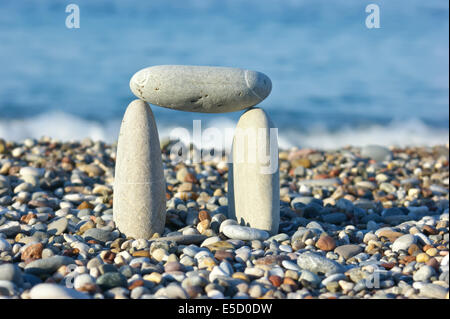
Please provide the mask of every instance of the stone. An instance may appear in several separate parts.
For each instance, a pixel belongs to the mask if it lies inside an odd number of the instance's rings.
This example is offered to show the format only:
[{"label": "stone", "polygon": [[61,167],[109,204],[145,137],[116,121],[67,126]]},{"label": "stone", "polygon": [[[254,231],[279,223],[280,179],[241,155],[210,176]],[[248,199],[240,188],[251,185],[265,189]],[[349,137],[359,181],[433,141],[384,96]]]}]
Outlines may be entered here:
[{"label": "stone", "polygon": [[42,252],[45,246],[41,243],[34,243],[36,244],[31,244],[26,247],[22,252],[21,255],[21,259],[24,261],[30,261],[40,259],[42,256]]},{"label": "stone", "polygon": [[0,265],[0,281],[4,280],[6,281],[10,281],[17,285],[17,286],[21,286],[23,282],[22,273],[19,267],[15,265],[9,263],[5,263],[5,264]]},{"label": "stone", "polygon": [[24,269],[26,273],[29,273],[35,275],[52,274],[60,267],[64,265],[68,265],[74,263],[74,261],[72,258],[65,256],[53,256],[47,258],[35,260],[27,264]]},{"label": "stone", "polygon": [[436,284],[434,284],[428,283],[430,284],[425,284],[421,286],[419,290],[420,290],[419,295],[423,297],[430,298],[440,299],[444,299],[448,293],[448,289]]},{"label": "stone", "polygon": [[300,281],[306,282],[313,287],[317,287],[320,283],[321,282],[320,277],[316,274],[312,272],[307,270],[303,270],[301,273],[300,277]]},{"label": "stone", "polygon": [[328,274],[326,275],[337,273],[341,273],[345,271],[344,267],[336,262],[320,255],[316,253],[310,252],[305,252],[300,254],[297,260],[297,263],[300,268],[305,269],[317,274],[319,273]]},{"label": "stone", "polygon": [[270,94],[272,86],[270,79],[264,74],[259,72],[235,68],[221,67],[175,65],[160,65],[143,69],[134,74],[130,81],[131,91],[139,98],[152,104],[172,109],[192,112],[221,113],[237,111],[253,106],[261,102]]},{"label": "stone", "polygon": [[11,237],[14,236],[21,231],[20,225],[18,221],[8,221],[1,225],[0,226],[0,233],[2,233],[6,235],[7,237]]},{"label": "stone", "polygon": [[112,233],[109,231],[103,229],[95,228],[90,228],[85,231],[82,236],[86,241],[93,240],[103,243],[107,242],[112,240]]},{"label": "stone", "polygon": [[397,238],[392,245],[392,250],[395,252],[402,250],[408,251],[408,249],[411,245],[416,243],[416,238],[415,236],[410,234],[407,234]]},{"label": "stone", "polygon": [[162,237],[154,239],[151,240],[157,242],[164,241],[173,242],[177,244],[184,245],[197,244],[201,244],[207,237],[208,236],[197,234],[194,234],[190,235],[178,235]]},{"label": "stone", "polygon": [[252,108],[244,113],[239,120],[235,132],[232,149],[232,161],[229,166],[228,179],[228,188],[229,218],[236,220],[240,224],[267,231],[272,235],[277,234],[280,220],[280,199],[277,132],[275,126],[265,112],[259,108]]},{"label": "stone", "polygon": [[126,277],[121,274],[117,272],[107,272],[97,278],[96,283],[99,286],[104,290],[113,289],[111,288],[120,287],[128,287]]},{"label": "stone", "polygon": [[228,237],[232,239],[247,240],[265,240],[269,237],[269,233],[266,231],[253,228],[244,226],[236,225],[228,225],[223,228],[223,234]]},{"label": "stone", "polygon": [[113,208],[114,221],[118,229],[128,237],[149,239],[155,233],[163,234],[166,216],[165,180],[164,176],[158,132],[152,111],[148,104],[140,100],[135,100],[129,104],[121,125],[117,149],[115,172]]},{"label": "stone", "polygon": [[30,290],[30,298],[33,299],[90,299],[90,296],[84,293],[59,285],[51,283],[43,283],[35,286]]},{"label": "stone", "polygon": [[0,252],[6,251],[10,251],[12,248],[11,244],[6,240],[0,237]]},{"label": "stone", "polygon": [[334,250],[336,246],[336,242],[335,241],[332,237],[327,235],[322,235],[316,243],[316,247],[324,251],[330,251]]},{"label": "stone", "polygon": [[347,244],[349,245],[343,245],[338,247],[333,251],[336,253],[340,256],[344,258],[346,260],[358,254],[364,250],[361,246],[352,244]]},{"label": "stone", "polygon": [[434,274],[435,276],[435,270],[431,267],[427,265],[423,265],[414,275],[413,277],[414,281],[421,281],[425,282],[429,280]]},{"label": "stone", "polygon": [[62,217],[48,224],[47,229],[47,233],[49,233],[51,235],[59,235],[63,233],[67,228],[68,224],[68,222],[67,218],[63,217]]},{"label": "stone", "polygon": [[425,253],[419,253],[416,257],[416,261],[420,263],[425,263],[429,261],[430,257],[430,256]]},{"label": "stone", "polygon": [[376,145],[368,145],[361,148],[361,156],[367,158],[373,159],[373,160],[381,162],[382,161],[387,161],[392,159],[392,152],[387,148],[382,146]]},{"label": "stone", "polygon": [[94,285],[95,283],[95,281],[93,277],[86,273],[82,273],[84,274],[80,274],[74,278],[74,287],[76,290],[80,290],[83,289],[84,286],[89,285]]}]

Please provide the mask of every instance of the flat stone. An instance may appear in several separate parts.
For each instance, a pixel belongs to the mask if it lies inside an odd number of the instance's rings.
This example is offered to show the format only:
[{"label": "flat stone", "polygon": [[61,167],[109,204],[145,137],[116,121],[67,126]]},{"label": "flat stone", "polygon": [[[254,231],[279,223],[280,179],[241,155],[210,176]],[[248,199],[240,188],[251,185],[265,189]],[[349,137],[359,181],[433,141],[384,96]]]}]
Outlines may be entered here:
[{"label": "flat stone", "polygon": [[96,228],[92,228],[85,231],[82,236],[86,241],[93,240],[103,243],[108,242],[106,241],[111,241],[113,237],[111,232],[103,229]]},{"label": "flat stone", "polygon": [[324,214],[326,215],[321,215],[322,220],[327,223],[334,224],[339,224],[347,220],[347,216],[343,213],[335,212],[337,213]]},{"label": "flat stone", "polygon": [[195,245],[201,244],[207,237],[208,236],[197,234],[194,234],[190,235],[182,235],[168,236],[157,238],[152,239],[152,241],[158,242],[159,241],[169,241],[173,242],[177,244],[186,245],[194,244]]},{"label": "flat stone", "polygon": [[298,184],[301,185],[316,187],[330,187],[340,183],[340,180],[337,178],[326,178],[324,179],[320,179],[304,180],[298,181]]},{"label": "flat stone", "polygon": [[90,299],[90,296],[84,293],[65,287],[61,285],[50,283],[43,283],[35,286],[31,289],[30,294],[31,299]]},{"label": "flat stone", "polygon": [[372,159],[376,161],[387,161],[392,159],[392,152],[387,148],[382,146],[376,145],[368,145],[361,148],[361,156],[363,157]]},{"label": "flat stone", "polygon": [[113,289],[111,288],[120,287],[127,287],[127,278],[118,272],[108,272],[104,274],[97,278],[96,283],[99,286],[104,290]]},{"label": "flat stone", "polygon": [[274,131],[275,126],[265,112],[259,108],[252,108],[242,115],[236,127],[232,149],[232,162],[229,166],[228,179],[228,200],[229,218],[236,220],[240,224],[267,231],[272,235],[277,234],[280,220],[280,199],[278,157],[278,145],[277,136]]},{"label": "flat stone", "polygon": [[67,218],[63,217],[52,222],[47,225],[47,233],[49,233],[51,235],[59,235],[63,233],[67,228],[68,224],[68,222]]},{"label": "flat stone", "polygon": [[74,261],[72,258],[64,256],[52,256],[47,258],[35,260],[27,264],[24,269],[26,273],[30,273],[36,275],[49,274],[53,274],[57,269],[63,265],[66,265],[74,263]]},{"label": "flat stone", "polygon": [[45,170],[44,168],[26,167],[22,167],[19,172],[19,175],[24,176],[31,176],[40,177],[44,176]]},{"label": "flat stone", "polygon": [[269,233],[266,231],[249,227],[237,225],[228,225],[223,228],[223,231],[224,235],[232,239],[247,240],[265,240],[269,237]]},{"label": "flat stone", "polygon": [[448,294],[448,289],[436,284],[430,284],[425,284],[420,287],[420,290],[419,295],[423,297],[430,298],[441,299],[445,299],[447,294]]},{"label": "flat stone", "polygon": [[19,222],[15,221],[8,221],[6,222],[0,226],[0,233],[2,233],[6,235],[7,237],[11,237],[14,236],[21,231],[20,225]]},{"label": "flat stone", "polygon": [[318,273],[328,274],[341,273],[345,271],[344,267],[336,262],[320,255],[312,252],[306,252],[301,254],[300,254],[297,260],[297,263],[300,268],[305,269],[317,274]]},{"label": "flat stone", "polygon": [[235,68],[221,67],[175,65],[160,65],[139,70],[130,80],[131,91],[139,98],[152,104],[176,110],[195,112],[220,113],[238,111],[258,104],[270,94],[272,85],[270,79],[264,74],[259,72]]},{"label": "flat stone", "polygon": [[408,249],[411,245],[416,243],[416,238],[415,236],[410,234],[406,234],[396,239],[392,246],[392,250],[395,252],[397,252],[401,250],[407,251]]},{"label": "flat stone", "polygon": [[114,221],[118,229],[128,237],[149,239],[155,233],[163,234],[166,216],[165,183],[159,138],[156,123],[151,109],[148,104],[140,100],[135,100],[129,104],[125,113],[120,130],[117,149],[115,172],[113,208]]},{"label": "flat stone", "polygon": [[6,251],[10,251],[12,248],[11,244],[6,240],[2,238],[0,238],[0,252]]},{"label": "flat stone", "polygon": [[9,263],[5,263],[5,264],[0,265],[0,280],[10,281],[20,287],[23,283],[22,273],[18,266]]},{"label": "flat stone", "polygon": [[347,244],[349,245],[343,245],[338,247],[333,251],[342,257],[346,260],[358,254],[363,251],[363,248],[361,246],[352,244]]}]

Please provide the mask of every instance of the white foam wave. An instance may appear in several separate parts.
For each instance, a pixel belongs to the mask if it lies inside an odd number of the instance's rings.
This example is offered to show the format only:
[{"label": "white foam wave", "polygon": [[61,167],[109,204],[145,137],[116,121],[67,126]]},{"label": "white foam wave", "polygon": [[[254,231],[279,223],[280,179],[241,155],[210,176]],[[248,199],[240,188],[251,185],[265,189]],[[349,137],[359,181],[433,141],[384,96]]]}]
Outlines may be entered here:
[{"label": "white foam wave", "polygon": [[[431,127],[416,118],[405,121],[394,121],[387,125],[373,125],[362,127],[343,127],[336,131],[328,130],[325,124],[312,125],[308,128],[301,131],[287,128],[280,126],[279,131],[279,142],[280,148],[285,149],[293,146],[326,149],[333,149],[349,145],[358,146],[373,144],[389,146],[429,146],[449,143],[449,129]],[[43,136],[49,136],[63,141],[80,140],[87,137],[97,140],[101,140],[110,143],[116,141],[119,131],[121,120],[117,119],[100,122],[88,120],[69,114],[61,112],[49,112],[31,118],[19,119],[0,119],[0,137],[6,140],[21,141],[27,138],[39,138]],[[178,126],[160,118],[158,122],[160,138],[169,138],[171,134],[179,137],[186,142],[193,142],[193,124]],[[233,132],[236,122],[226,117],[221,116],[213,120],[201,122],[202,134],[209,128],[216,128],[222,133],[224,137],[221,143],[226,147],[231,144],[232,134],[224,134],[228,132]],[[174,129],[180,127],[190,134],[188,140],[181,134],[174,134]]]}]

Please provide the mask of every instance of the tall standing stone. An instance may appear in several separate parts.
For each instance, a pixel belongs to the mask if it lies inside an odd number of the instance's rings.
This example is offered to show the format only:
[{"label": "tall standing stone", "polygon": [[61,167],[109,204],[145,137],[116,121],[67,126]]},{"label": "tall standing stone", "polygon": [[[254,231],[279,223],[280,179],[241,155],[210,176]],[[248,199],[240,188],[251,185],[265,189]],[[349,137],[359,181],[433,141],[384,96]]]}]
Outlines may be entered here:
[{"label": "tall standing stone", "polygon": [[118,141],[115,172],[113,212],[114,220],[118,229],[128,237],[139,238],[149,238],[156,232],[162,234],[164,229],[166,210],[165,183],[158,132],[152,110],[146,102],[139,100],[135,100],[129,104],[122,122]]},{"label": "tall standing stone", "polygon": [[228,174],[228,191],[229,217],[237,220],[240,224],[267,231],[275,235],[278,231],[280,213],[279,208],[280,204],[278,158],[278,145],[276,128],[266,113],[261,108],[251,108],[242,115],[236,127],[232,149],[232,160]]}]

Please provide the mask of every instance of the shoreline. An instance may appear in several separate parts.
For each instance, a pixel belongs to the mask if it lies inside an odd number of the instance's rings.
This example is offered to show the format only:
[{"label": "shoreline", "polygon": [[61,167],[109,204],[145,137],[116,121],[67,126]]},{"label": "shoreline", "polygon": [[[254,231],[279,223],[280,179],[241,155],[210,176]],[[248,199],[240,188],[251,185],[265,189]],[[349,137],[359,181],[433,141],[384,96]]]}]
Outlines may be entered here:
[{"label": "shoreline", "polygon": [[44,296],[82,298],[260,298],[293,299],[316,298],[448,298],[449,202],[449,144],[429,147],[384,148],[385,154],[368,154],[374,157],[391,155],[393,159],[379,162],[361,155],[365,147],[343,147],[336,150],[292,149],[279,151],[280,187],[280,226],[278,234],[264,241],[244,241],[225,237],[219,226],[227,217],[227,163],[172,164],[169,159],[169,144],[163,145],[163,159],[166,183],[167,215],[165,232],[160,236],[168,239],[128,240],[116,229],[112,217],[115,146],[90,139],[63,143],[42,138],[38,140],[28,139],[21,143],[0,141],[0,296],[16,298],[35,298]]}]

